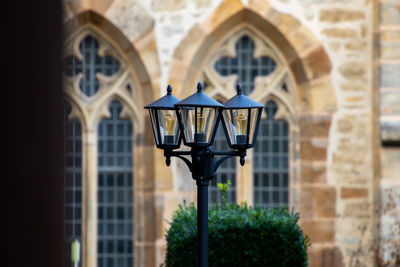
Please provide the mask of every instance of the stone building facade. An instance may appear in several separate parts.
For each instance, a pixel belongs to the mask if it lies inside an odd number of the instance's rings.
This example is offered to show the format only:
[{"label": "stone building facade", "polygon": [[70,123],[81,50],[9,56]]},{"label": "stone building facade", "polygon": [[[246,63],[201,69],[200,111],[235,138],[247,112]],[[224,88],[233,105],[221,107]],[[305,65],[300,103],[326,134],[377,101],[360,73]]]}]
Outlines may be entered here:
[{"label": "stone building facade", "polygon": [[[179,161],[172,161],[171,167],[166,166],[162,151],[155,149],[149,116],[142,107],[164,95],[168,83],[172,85],[174,95],[181,99],[193,93],[197,82],[202,80],[207,86],[206,93],[222,102],[232,97],[238,77],[247,83],[250,97],[263,104],[273,103],[273,120],[285,122],[281,132],[287,137],[277,149],[284,171],[279,173],[280,181],[277,199],[300,212],[302,227],[313,243],[309,250],[309,266],[395,266],[400,262],[400,2],[396,0],[189,0],[64,0],[65,69],[64,88],[68,129],[75,129],[65,135],[74,148],[68,152],[72,162],[67,163],[67,172],[74,181],[67,190],[74,199],[67,208],[74,213],[68,217],[68,235],[79,237],[82,242],[82,267],[116,266],[120,249],[123,266],[160,266],[166,250],[165,230],[173,212],[183,200],[196,201],[195,185],[187,168]],[[261,188],[256,181],[263,154],[258,150],[249,151],[244,168],[232,163],[235,182],[233,201],[254,204],[261,202],[263,194],[253,193]],[[242,75],[239,54],[249,50],[258,67]],[[114,231],[120,233],[118,241],[111,242]],[[126,219],[125,223],[111,225],[120,217]],[[274,203],[276,195],[272,195],[264,205]],[[127,196],[120,204],[117,194]],[[267,110],[262,119],[272,119]]]}]

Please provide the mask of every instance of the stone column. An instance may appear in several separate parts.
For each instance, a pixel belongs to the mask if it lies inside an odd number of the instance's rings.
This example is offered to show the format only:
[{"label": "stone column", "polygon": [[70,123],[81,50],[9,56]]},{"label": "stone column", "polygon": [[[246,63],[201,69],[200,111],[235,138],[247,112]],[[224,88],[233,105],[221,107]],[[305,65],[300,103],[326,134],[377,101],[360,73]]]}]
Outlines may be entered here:
[{"label": "stone column", "polygon": [[83,131],[83,142],[82,167],[82,217],[82,267],[93,267],[97,266],[97,137],[95,132],[91,130]]},{"label": "stone column", "polygon": [[237,203],[242,203],[240,202],[246,201],[247,205],[253,205],[253,150],[254,148],[247,150],[247,155],[245,159],[245,165],[243,166],[240,165],[239,158],[236,158],[237,178],[237,194],[236,192],[237,198]]}]

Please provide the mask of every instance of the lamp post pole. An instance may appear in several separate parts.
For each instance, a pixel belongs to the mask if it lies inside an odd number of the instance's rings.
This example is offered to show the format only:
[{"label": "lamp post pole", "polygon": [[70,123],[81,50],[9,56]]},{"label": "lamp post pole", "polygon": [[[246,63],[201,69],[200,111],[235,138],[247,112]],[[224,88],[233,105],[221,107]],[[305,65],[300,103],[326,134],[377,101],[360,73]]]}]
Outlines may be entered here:
[{"label": "lamp post pole", "polygon": [[[148,105],[144,108],[149,109],[155,139],[157,147],[164,150],[167,167],[171,162],[171,157],[177,157],[185,162],[192,174],[192,178],[196,181],[197,189],[198,263],[198,267],[208,267],[208,190],[209,182],[214,176],[219,166],[227,159],[233,157],[240,157],[240,163],[243,167],[245,162],[246,150],[255,146],[261,111],[264,106],[250,99],[242,94],[242,88],[238,83],[237,90],[238,94],[223,105],[204,94],[202,84],[198,83],[198,92],[181,101],[172,95],[172,87],[168,86],[167,95]],[[222,117],[224,111],[223,124],[228,144],[233,150],[227,151],[215,151],[212,146],[218,125]],[[191,147],[191,151],[174,151],[180,147],[181,139],[187,146]],[[215,156],[222,156],[219,160],[214,160]],[[186,156],[191,156],[191,162]]]},{"label": "lamp post pole", "polygon": [[[197,192],[197,222],[198,230],[197,234],[198,242],[198,267],[208,267],[208,190],[209,182],[215,175],[215,173],[222,162],[229,158],[238,156],[240,159],[240,164],[243,166],[245,162],[246,150],[244,149],[239,149],[235,151],[214,151],[212,145],[208,147],[194,147],[189,151],[179,151],[165,150],[164,155],[166,158],[166,163],[169,167],[171,157],[177,157],[183,160],[187,165],[192,174],[193,179],[196,180]],[[186,157],[182,157],[190,154],[192,159],[190,162]],[[214,159],[215,156],[224,156],[216,161]]]},{"label": "lamp post pole", "polygon": [[197,217],[198,233],[198,262],[200,267],[206,267],[208,264],[208,188],[209,182],[205,180],[206,181],[197,180],[197,206],[198,208],[197,213],[198,219]]},{"label": "lamp post pole", "polygon": [[212,178],[211,169],[212,159],[208,152],[209,148],[199,148],[201,149],[192,148],[192,162],[193,166],[192,175],[196,181],[197,191],[197,222],[198,230],[197,234],[198,242],[198,267],[208,267],[208,188],[209,182]]}]

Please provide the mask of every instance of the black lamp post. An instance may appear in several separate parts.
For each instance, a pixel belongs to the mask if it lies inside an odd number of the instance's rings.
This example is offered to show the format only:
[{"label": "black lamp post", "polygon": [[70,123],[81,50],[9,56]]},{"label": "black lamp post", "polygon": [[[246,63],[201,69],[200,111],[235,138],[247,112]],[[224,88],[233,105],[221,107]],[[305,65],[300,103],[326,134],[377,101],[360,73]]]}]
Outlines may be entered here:
[{"label": "black lamp post", "polygon": [[[240,163],[243,167],[246,150],[255,145],[263,105],[256,102],[243,95],[241,86],[237,84],[237,94],[223,105],[204,94],[202,84],[198,83],[197,92],[181,101],[173,96],[171,85],[167,89],[167,95],[144,107],[149,110],[157,147],[164,150],[167,166],[170,166],[170,157],[177,157],[183,160],[187,165],[192,174],[192,178],[196,181],[198,196],[197,200],[198,248],[198,266],[203,267],[208,266],[208,189],[209,181],[215,176],[215,172],[225,159],[236,156],[240,157]],[[227,151],[215,151],[212,146],[219,122],[223,117],[223,127],[230,147],[235,150]],[[172,151],[180,146],[180,142],[182,138],[185,145],[191,147],[191,151]],[[214,160],[214,156],[224,156],[218,160]],[[191,161],[185,157],[183,156],[191,156]]]}]

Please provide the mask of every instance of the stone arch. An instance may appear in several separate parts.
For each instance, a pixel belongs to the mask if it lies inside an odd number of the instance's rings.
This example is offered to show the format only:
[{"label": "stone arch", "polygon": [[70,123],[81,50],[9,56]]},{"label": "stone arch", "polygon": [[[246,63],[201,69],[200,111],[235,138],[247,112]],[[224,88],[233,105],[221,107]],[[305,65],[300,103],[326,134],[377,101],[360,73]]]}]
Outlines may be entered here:
[{"label": "stone arch", "polygon": [[138,40],[130,41],[124,33],[109,20],[107,18],[96,12],[91,10],[86,10],[69,19],[64,25],[65,42],[71,38],[83,27],[89,24],[104,32],[112,46],[119,50],[120,54],[126,57],[126,61],[131,69],[135,71],[135,76],[142,90],[142,102],[146,103],[150,102],[159,97],[160,93],[158,82],[160,74],[160,70],[157,58],[158,58],[153,30],[152,28],[147,32],[142,34],[142,37]]},{"label": "stone arch", "polygon": [[[111,94],[105,94],[100,98],[95,99],[101,104],[106,104],[104,109],[98,107],[90,119],[86,118],[85,125],[87,126],[83,132],[83,161],[85,165],[82,170],[85,180],[83,184],[85,206],[83,213],[83,220],[85,224],[82,228],[82,266],[97,266],[96,252],[97,226],[97,197],[95,193],[97,189],[97,124],[102,118],[107,117],[109,104],[113,100],[117,100],[121,103],[126,114],[135,123],[133,144],[134,172],[134,217],[135,221],[134,234],[134,256],[135,266],[144,266],[146,261],[153,261],[155,252],[156,230],[153,221],[155,217],[155,202],[154,198],[155,176],[155,161],[156,155],[154,145],[153,136],[146,133],[152,132],[148,114],[142,108],[145,103],[151,102],[160,96],[159,81],[160,72],[156,44],[152,27],[136,39],[131,41],[125,33],[105,16],[92,10],[83,10],[67,21],[64,25],[65,42],[68,42],[78,35],[86,28],[91,28],[98,32],[123,59],[128,78],[121,78],[121,86],[126,86],[127,81],[138,93],[139,101],[132,95],[126,94],[121,91],[115,91]],[[80,100],[74,98],[73,103]],[[87,110],[93,107],[88,105]]]},{"label": "stone arch", "polygon": [[[258,4],[259,1],[253,1],[247,6],[238,0],[232,1],[224,0],[202,23],[194,25],[174,52],[169,75],[171,84],[176,88],[177,95],[181,97],[187,94],[182,90],[187,90],[195,83],[194,79],[197,69],[204,64],[204,60],[212,47],[231,31],[231,29],[241,24],[246,23],[259,30],[259,32],[267,36],[270,41],[277,47],[289,67],[290,71],[294,78],[295,87],[299,97],[303,97],[307,95],[306,91],[313,86],[314,81],[319,80],[323,80],[325,84],[328,84],[329,95],[335,96],[330,80],[330,75],[331,65],[330,60],[323,46],[306,27],[302,26],[300,21],[288,14],[281,13],[274,9],[269,7],[268,2]],[[336,107],[336,101],[329,111],[332,112]],[[303,105],[302,108],[307,110],[307,105]]]}]

